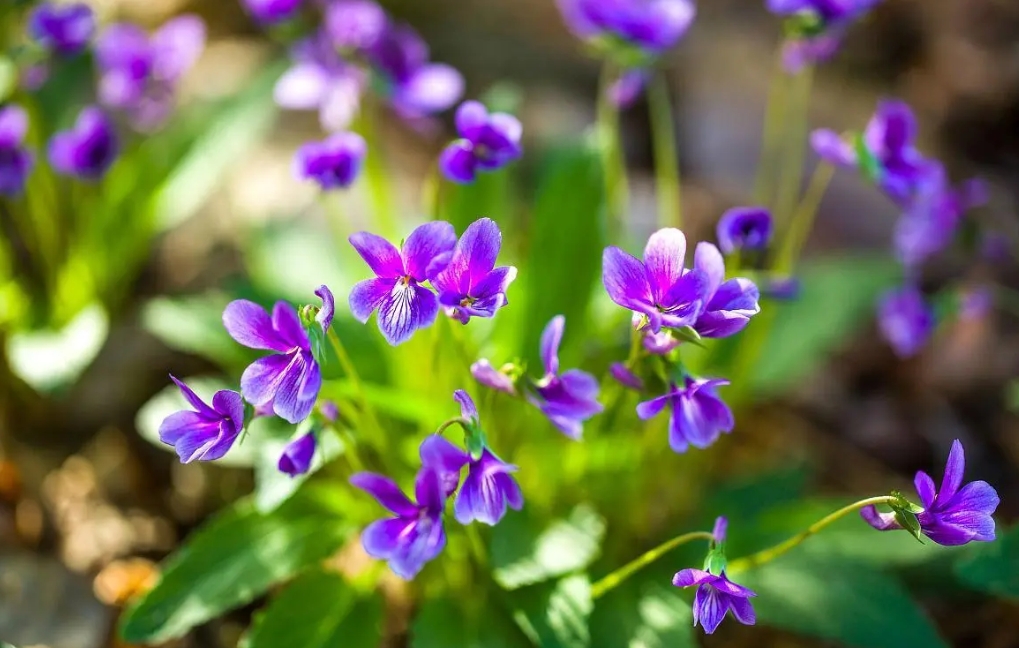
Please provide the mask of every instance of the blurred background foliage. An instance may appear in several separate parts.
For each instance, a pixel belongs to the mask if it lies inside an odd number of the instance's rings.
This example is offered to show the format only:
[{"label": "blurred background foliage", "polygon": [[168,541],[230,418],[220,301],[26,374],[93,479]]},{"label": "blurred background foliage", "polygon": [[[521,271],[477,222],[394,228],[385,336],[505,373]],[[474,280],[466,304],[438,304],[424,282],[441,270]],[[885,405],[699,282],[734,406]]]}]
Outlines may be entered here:
[{"label": "blurred background foliage", "polygon": [[[182,89],[183,105],[169,128],[131,144],[100,186],[72,186],[39,167],[27,192],[36,238],[3,247],[40,253],[4,259],[0,301],[0,639],[55,648],[120,646],[113,630],[124,604],[162,573],[165,586],[129,619],[125,638],[183,646],[506,646],[1018,646],[1019,536],[1014,530],[992,545],[957,549],[918,545],[905,534],[878,535],[853,518],[744,579],[758,594],[759,627],[726,626],[717,636],[696,637],[683,595],[667,585],[677,568],[701,563],[697,548],[682,548],[591,606],[586,572],[593,580],[668,537],[730,516],[730,556],[742,555],[780,540],[851,497],[907,488],[915,469],[936,473],[953,437],[967,444],[968,475],[992,482],[1002,496],[999,519],[1011,522],[1017,513],[1019,331],[1015,315],[1002,312],[944,327],[921,357],[899,362],[876,335],[873,311],[877,294],[901,280],[888,252],[895,208],[847,173],[835,176],[799,273],[804,283],[800,299],[779,308],[754,362],[739,366],[740,337],[689,363],[733,379],[738,429],[706,452],[666,453],[664,420],[635,431],[613,424],[638,398],[610,385],[602,392],[609,411],[593,422],[583,444],[567,443],[538,413],[490,393],[480,400],[483,418],[501,453],[518,464],[528,506],[483,537],[495,581],[471,572],[471,545],[458,533],[428,578],[409,586],[386,578],[379,593],[366,586],[374,569],[353,538],[375,505],[345,489],[292,480],[275,470],[275,457],[293,430],[259,419],[243,444],[217,465],[180,465],[155,436],[160,419],[181,405],[165,374],[200,378],[200,394],[230,383],[254,356],[224,333],[219,316],[229,299],[309,301],[312,289],[326,282],[341,300],[364,272],[343,241],[346,232],[370,227],[380,191],[405,224],[435,216],[462,227],[482,214],[496,218],[507,237],[503,256],[522,270],[501,316],[463,329],[441,322],[394,351],[340,307],[335,323],[404,462],[413,464],[421,436],[455,413],[451,390],[473,384],[466,367],[478,357],[537,365],[537,339],[551,315],[567,315],[562,362],[603,375],[609,363],[627,355],[627,317],[600,291],[600,252],[607,239],[599,164],[589,144],[598,68],[570,38],[551,0],[394,0],[383,5],[421,30],[436,59],[464,71],[468,94],[522,117],[527,155],[512,173],[491,175],[468,187],[442,186],[435,214],[427,192],[444,134],[422,135],[387,117],[370,154],[387,165],[388,188],[361,182],[346,193],[321,196],[292,177],[289,158],[298,144],[319,135],[315,115],[278,112],[270,96],[283,56],[232,0],[95,0],[103,21],[122,16],[152,26],[179,12],[198,12],[209,24],[209,46]],[[992,202],[979,217],[1015,234],[1019,159],[1019,68],[1010,64],[1019,35],[1019,8],[1005,0],[886,0],[850,37],[842,55],[819,71],[809,122],[841,130],[862,125],[880,95],[901,96],[921,115],[923,146],[960,175],[980,174],[992,183]],[[778,26],[757,0],[700,2],[697,24],[665,66],[674,89],[687,235],[710,240],[719,213],[749,199]],[[635,252],[655,223],[647,108],[640,104],[622,115],[633,197],[622,246]],[[36,98],[40,120],[65,125],[77,110],[72,98],[91,77],[80,69],[67,69]],[[929,266],[924,282],[933,288],[958,282],[965,260],[949,257]],[[1019,286],[1014,256],[979,269],[984,278]],[[343,398],[355,388],[341,379],[325,386]],[[202,523],[181,554],[156,566]],[[344,453],[338,437],[325,455]]]}]

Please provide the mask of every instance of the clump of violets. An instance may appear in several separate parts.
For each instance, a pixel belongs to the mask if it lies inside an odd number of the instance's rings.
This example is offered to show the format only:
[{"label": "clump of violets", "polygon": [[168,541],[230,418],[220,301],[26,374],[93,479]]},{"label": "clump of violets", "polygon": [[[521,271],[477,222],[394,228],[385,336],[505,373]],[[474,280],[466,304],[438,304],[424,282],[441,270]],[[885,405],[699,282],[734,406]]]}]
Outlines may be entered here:
[{"label": "clump of violets", "polygon": [[727,526],[726,518],[718,517],[712,535],[712,541],[703,569],[687,568],[676,573],[673,579],[673,585],[680,588],[697,587],[692,608],[695,625],[700,625],[706,634],[713,634],[730,611],[735,619],[744,625],[754,625],[756,621],[755,611],[749,599],[756,596],[755,592],[730,580],[725,573],[727,563],[724,548]]},{"label": "clump of violets", "polygon": [[163,420],[159,428],[159,437],[162,442],[174,447],[182,463],[189,463],[195,460],[210,461],[222,458],[229,450],[244,427],[245,417],[244,403],[240,394],[234,391],[222,390],[214,394],[211,406],[207,404],[189,387],[171,374],[170,379],[176,384],[184,398],[193,409],[176,412]]},{"label": "clump of violets", "polygon": [[151,131],[161,126],[174,109],[176,90],[180,81],[196,62],[205,45],[205,24],[195,15],[183,15],[170,20],[151,35],[135,25],[126,22],[110,25],[101,32],[95,46],[96,61],[100,70],[100,77],[98,90],[100,102],[109,108],[124,112],[135,128],[141,131]]},{"label": "clump of violets", "polygon": [[546,326],[541,336],[540,353],[545,372],[540,379],[527,378],[523,369],[511,364],[497,370],[484,358],[471,365],[471,373],[478,382],[490,388],[513,395],[521,394],[547,417],[553,425],[571,439],[581,439],[584,422],[603,411],[604,407],[598,400],[600,388],[596,379],[588,373],[575,368],[561,373],[558,353],[565,329],[565,317],[557,314]]},{"label": "clump of violets", "polygon": [[360,135],[350,132],[342,132],[331,135],[322,141],[305,143],[297,152],[294,161],[294,173],[299,179],[315,181],[323,191],[349,187],[359,175],[367,153],[367,144]]},{"label": "clump of violets", "polygon": [[0,196],[16,196],[22,193],[34,163],[34,156],[25,146],[25,139],[28,128],[28,117],[24,109],[17,105],[9,104],[0,107]]},{"label": "clump of violets", "polygon": [[103,177],[115,161],[120,149],[119,139],[112,122],[102,110],[94,106],[87,106],[79,114],[72,128],[55,134],[49,143],[48,156],[51,164],[58,173],[84,180],[94,181]]},{"label": "clump of violets", "polygon": [[962,545],[973,541],[988,542],[995,540],[995,522],[992,516],[1000,501],[997,492],[986,481],[976,481],[963,485],[965,462],[964,450],[959,440],[954,440],[948,457],[940,489],[936,488],[933,479],[924,471],[917,472],[914,482],[922,507],[903,501],[903,506],[892,505],[892,513],[881,513],[872,505],[861,509],[860,514],[866,522],[878,530],[908,529],[918,537],[922,534],[938,544],[948,546]]},{"label": "clump of violets", "polygon": [[506,113],[489,113],[482,103],[475,101],[466,101],[457,109],[455,122],[460,138],[449,144],[442,153],[439,160],[439,166],[445,177],[454,182],[465,184],[473,182],[478,171],[496,171],[522,156],[521,142],[522,126],[518,119]]},{"label": "clump of violets", "polygon": [[85,3],[77,2],[66,4],[57,4],[50,2],[42,2],[32,10],[28,19],[28,33],[31,39],[48,52],[65,57],[76,55],[84,51],[95,34],[96,24],[95,16],[91,8]]},{"label": "clump of violets", "polygon": [[796,73],[806,66],[813,65],[831,58],[838,50],[845,33],[851,25],[858,21],[882,0],[765,0],[768,11],[786,17],[786,39],[783,51],[783,66],[788,73]]}]

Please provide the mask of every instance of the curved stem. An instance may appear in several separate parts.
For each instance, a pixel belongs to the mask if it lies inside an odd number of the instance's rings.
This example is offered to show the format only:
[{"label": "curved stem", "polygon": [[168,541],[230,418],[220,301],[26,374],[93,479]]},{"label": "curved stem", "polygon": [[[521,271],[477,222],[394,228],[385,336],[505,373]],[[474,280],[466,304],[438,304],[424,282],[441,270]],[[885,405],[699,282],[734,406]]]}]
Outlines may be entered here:
[{"label": "curved stem", "polygon": [[610,240],[617,240],[623,229],[623,223],[628,203],[628,189],[625,162],[622,153],[619,134],[619,111],[610,98],[609,88],[614,80],[615,68],[607,60],[603,65],[598,91],[597,112],[597,135],[602,167],[607,213],[608,232]]},{"label": "curved stem", "polygon": [[465,431],[469,431],[470,422],[460,416],[459,417],[446,421],[437,428],[434,433],[436,435],[440,435],[444,434],[445,430],[454,425],[460,425]]},{"label": "curved stem", "polygon": [[669,226],[681,228],[683,223],[681,208],[681,188],[673,113],[667,81],[663,73],[659,72],[654,74],[650,84],[648,98],[649,102],[654,155],[659,227]]},{"label": "curved stem", "polygon": [[702,539],[711,542],[714,538],[710,532],[698,531],[678,536],[646,552],[637,558],[592,584],[591,591],[592,598],[597,599],[620,584],[639,570],[653,562],[668,552],[690,541]]},{"label": "curved stem", "polygon": [[774,264],[774,269],[783,273],[791,272],[799,256],[812,228],[821,202],[835,171],[834,167],[827,163],[821,163],[817,167],[812,177],[807,190],[801,202],[795,212],[790,222],[777,258]]},{"label": "curved stem", "polygon": [[350,357],[334,329],[330,328],[326,334],[336,354],[342,369],[348,380],[352,383],[361,407],[361,420],[362,424],[366,422],[371,430],[371,434],[379,452],[384,453],[388,445],[388,440],[377,418],[364,390],[364,386]]},{"label": "curved stem", "polygon": [[844,507],[826,516],[799,533],[776,545],[745,557],[730,561],[727,566],[726,571],[731,575],[765,564],[783,555],[800,544],[808,538],[848,514],[870,505],[889,504],[898,501],[895,496],[879,496],[858,501]]}]

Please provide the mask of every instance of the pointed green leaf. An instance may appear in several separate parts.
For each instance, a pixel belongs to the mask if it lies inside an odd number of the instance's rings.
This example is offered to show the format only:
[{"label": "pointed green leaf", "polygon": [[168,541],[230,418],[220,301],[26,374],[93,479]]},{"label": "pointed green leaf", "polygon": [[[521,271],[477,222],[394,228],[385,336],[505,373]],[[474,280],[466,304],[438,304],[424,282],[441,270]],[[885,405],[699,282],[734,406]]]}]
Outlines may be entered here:
[{"label": "pointed green leaf", "polygon": [[589,580],[585,574],[577,574],[552,583],[536,585],[507,594],[514,611],[513,616],[518,625],[536,646],[543,648],[586,648],[591,645],[591,636],[588,626],[588,620],[593,609]]},{"label": "pointed green leaf", "polygon": [[485,604],[479,616],[471,616],[459,607],[457,601],[448,599],[430,599],[425,601],[412,623],[410,631],[410,648],[526,648],[531,645],[528,640],[501,609],[499,605]]}]

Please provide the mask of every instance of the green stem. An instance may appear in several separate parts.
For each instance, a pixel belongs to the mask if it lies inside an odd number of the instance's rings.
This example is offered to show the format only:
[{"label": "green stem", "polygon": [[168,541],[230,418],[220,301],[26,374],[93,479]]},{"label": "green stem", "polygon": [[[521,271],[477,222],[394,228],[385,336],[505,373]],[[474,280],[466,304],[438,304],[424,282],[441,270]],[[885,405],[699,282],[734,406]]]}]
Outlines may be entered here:
[{"label": "green stem", "polygon": [[794,209],[802,178],[802,169],[806,151],[806,140],[809,123],[808,117],[810,93],[813,79],[813,67],[807,67],[791,81],[791,104],[785,116],[787,127],[785,135],[785,155],[779,170],[778,192],[774,207],[776,220],[780,223],[788,222]]},{"label": "green stem", "polygon": [[889,504],[896,502],[897,498],[893,496],[879,496],[858,501],[848,505],[826,516],[794,536],[776,545],[745,557],[734,560],[728,563],[726,571],[731,575],[768,563],[783,555],[823,529],[846,515],[870,505]]},{"label": "green stem", "polygon": [[424,216],[430,219],[440,219],[445,220],[441,211],[441,205],[443,178],[436,164],[426,175],[422,186],[421,197],[421,209]]},{"label": "green stem", "polygon": [[614,79],[616,68],[607,60],[603,65],[598,91],[597,114],[597,134],[603,174],[607,212],[608,233],[610,240],[617,240],[624,230],[623,225],[628,204],[628,188],[625,164],[622,154],[619,133],[619,111],[609,97],[609,89]]},{"label": "green stem", "polygon": [[363,384],[351,359],[334,328],[330,328],[326,334],[336,354],[342,369],[348,380],[352,383],[361,408],[361,423],[367,422],[370,429],[370,433],[379,452],[384,454],[388,446],[388,440],[367,397]]},{"label": "green stem", "polygon": [[369,147],[369,152],[365,160],[365,170],[373,211],[373,216],[382,236],[388,239],[395,238],[399,235],[395,211],[396,207],[393,198],[394,194],[389,181],[383,142],[379,135],[376,122],[379,111],[379,105],[372,102],[364,106],[361,115],[361,129]]},{"label": "green stem", "polygon": [[775,270],[781,273],[788,273],[792,272],[811,230],[821,202],[835,171],[832,165],[825,163],[821,163],[816,168],[803,198],[792,217],[777,258],[773,266]]},{"label": "green stem", "polygon": [[592,584],[591,589],[591,597],[596,599],[602,596],[641,569],[655,561],[668,552],[688,542],[701,539],[711,542],[714,538],[710,532],[697,531],[678,536],[661,544],[646,552],[637,558]]},{"label": "green stem", "polygon": [[657,72],[650,83],[648,96],[651,122],[656,180],[656,192],[658,208],[658,221],[660,227],[671,226],[682,229],[681,194],[681,185],[672,108],[667,81],[663,73]]},{"label": "green stem", "polygon": [[776,63],[776,70],[772,77],[765,112],[761,151],[754,184],[753,203],[760,205],[771,205],[774,198],[772,190],[777,181],[776,173],[780,165],[778,160],[781,150],[782,125],[784,121],[787,104],[789,76],[782,70],[782,54],[780,45]]}]

